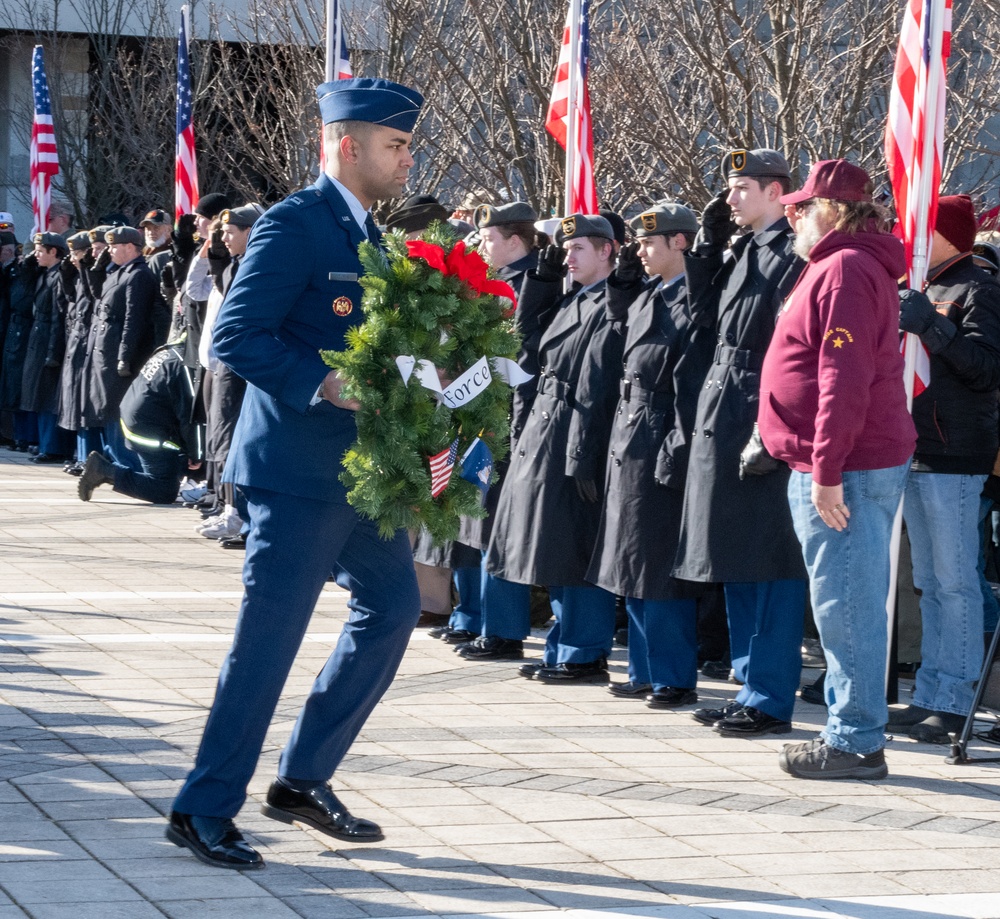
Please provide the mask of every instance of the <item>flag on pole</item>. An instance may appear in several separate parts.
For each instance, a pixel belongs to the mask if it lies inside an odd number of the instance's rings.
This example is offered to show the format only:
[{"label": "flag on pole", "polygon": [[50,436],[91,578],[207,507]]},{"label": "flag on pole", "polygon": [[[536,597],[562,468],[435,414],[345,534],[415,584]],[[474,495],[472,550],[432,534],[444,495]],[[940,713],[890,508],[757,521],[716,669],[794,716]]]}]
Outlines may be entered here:
[{"label": "flag on pole", "polygon": [[175,220],[188,213],[192,213],[199,200],[198,183],[193,122],[193,104],[189,52],[189,9],[186,5],[181,8],[181,20],[178,38],[176,133],[175,184]]},{"label": "flag on pole", "polygon": [[449,482],[457,459],[458,449],[458,440],[457,437],[450,446],[436,455],[429,457],[429,463],[431,475],[431,497],[436,498],[444,491]]},{"label": "flag on pole", "polygon": [[53,126],[51,100],[48,87],[42,46],[38,45],[33,50],[32,73],[34,113],[30,149],[30,180],[33,221],[33,233],[46,232],[51,198],[51,178],[59,173],[59,160]]},{"label": "flag on pole", "polygon": [[597,214],[598,210],[593,164],[593,139],[588,81],[589,65],[589,43],[588,0],[570,0],[570,4],[545,126],[550,134],[567,153],[566,171],[566,213]]},{"label": "flag on pole", "polygon": [[491,452],[484,442],[477,436],[461,458],[461,471],[460,476],[480,488],[481,495],[484,501],[489,488],[493,470],[493,457]]},{"label": "flag on pole", "polygon": [[[325,72],[325,82],[353,77],[353,73],[349,57],[339,0],[327,0],[327,22]],[[321,128],[320,155],[320,172],[325,171],[325,152]]]},{"label": "flag on pole", "polygon": [[[943,153],[947,61],[950,51],[952,0],[907,0],[904,14],[891,91],[885,141],[885,154],[904,245],[911,287],[922,291],[926,275],[929,246],[936,219]],[[913,357],[907,364],[914,366],[913,395],[919,395],[929,383],[929,355],[916,336],[906,335],[903,350],[914,349]]]}]

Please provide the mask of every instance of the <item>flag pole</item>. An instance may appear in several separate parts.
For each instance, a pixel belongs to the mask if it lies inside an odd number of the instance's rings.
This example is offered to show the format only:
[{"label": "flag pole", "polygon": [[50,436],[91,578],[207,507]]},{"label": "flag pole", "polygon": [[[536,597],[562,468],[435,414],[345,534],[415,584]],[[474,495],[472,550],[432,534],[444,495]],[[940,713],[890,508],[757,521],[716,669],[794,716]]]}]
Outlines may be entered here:
[{"label": "flag pole", "polygon": [[339,18],[336,14],[336,8],[337,0],[327,0],[326,9],[326,42],[325,65],[325,82],[330,82],[336,79],[336,69],[337,55],[340,45],[340,23]]},{"label": "flag pole", "polygon": [[565,166],[564,217],[573,214],[575,165],[579,152],[577,147],[580,113],[577,103],[578,83],[581,0],[571,0],[569,23],[569,53],[566,154]]}]

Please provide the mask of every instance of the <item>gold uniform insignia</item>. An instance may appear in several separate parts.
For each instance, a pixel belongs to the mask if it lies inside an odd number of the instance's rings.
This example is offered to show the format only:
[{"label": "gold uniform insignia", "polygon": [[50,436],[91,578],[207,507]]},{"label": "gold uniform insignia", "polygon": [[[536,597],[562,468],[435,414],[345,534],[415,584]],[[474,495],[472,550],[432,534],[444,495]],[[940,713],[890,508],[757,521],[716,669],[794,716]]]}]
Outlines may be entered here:
[{"label": "gold uniform insignia", "polygon": [[332,307],[335,314],[342,317],[349,315],[352,311],[353,305],[352,301],[347,297],[342,296],[334,299]]},{"label": "gold uniform insignia", "polygon": [[640,218],[643,227],[646,232],[651,233],[655,232],[657,225],[657,217],[656,213],[651,211],[641,214]]},{"label": "gold uniform insignia", "polygon": [[735,171],[741,171],[745,168],[747,160],[746,151],[744,150],[736,150],[731,153],[731,168]]},{"label": "gold uniform insignia", "polygon": [[479,205],[476,209],[474,215],[474,224],[481,227],[482,226],[489,223],[492,214],[490,205]]},{"label": "gold uniform insignia", "polygon": [[571,237],[575,234],[576,228],[576,222],[575,217],[569,217],[562,220],[561,225],[562,232],[565,237]]}]

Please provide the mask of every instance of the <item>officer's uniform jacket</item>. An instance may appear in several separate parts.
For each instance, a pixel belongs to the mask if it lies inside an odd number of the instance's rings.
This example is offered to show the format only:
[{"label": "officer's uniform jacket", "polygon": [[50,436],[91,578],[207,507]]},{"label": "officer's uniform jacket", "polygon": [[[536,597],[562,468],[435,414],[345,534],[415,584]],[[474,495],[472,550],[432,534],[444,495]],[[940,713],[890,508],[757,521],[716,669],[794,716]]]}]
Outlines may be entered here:
[{"label": "officer's uniform jacket", "polygon": [[700,589],[670,576],[679,534],[690,438],[701,385],[715,349],[712,332],[692,322],[687,306],[685,279],[681,276],[662,287],[658,277],[639,288],[615,288],[609,284],[609,297],[633,298],[628,314],[619,396],[609,443],[603,513],[588,580],[620,596],[662,600],[694,596]]},{"label": "officer's uniform jacket", "polygon": [[[37,280],[33,308],[33,319],[24,360],[21,390],[21,409],[26,412],[58,413],[61,365],[65,351],[64,303],[58,263],[44,271]],[[55,366],[45,366],[55,362]]]},{"label": "officer's uniform jacket", "polygon": [[[488,569],[498,577],[518,583],[558,586],[582,586],[596,540],[602,502],[590,503],[579,497],[572,475],[596,481],[599,491],[604,479],[604,462],[615,403],[624,341],[624,316],[612,313],[604,283],[564,298],[540,341],[538,393],[515,449],[500,497],[487,557]],[[543,282],[530,275],[523,288],[523,298],[548,296],[551,303],[559,303],[559,282]]]},{"label": "officer's uniform jacket", "polygon": [[692,439],[682,521],[674,576],[686,580],[728,582],[805,579],[800,547],[793,530],[787,498],[788,467],[766,475],[739,480],[739,456],[751,437],[757,416],[761,367],[782,302],[805,265],[793,252],[793,232],[784,217],[760,234],[740,237],[725,256],[685,256],[690,311],[694,321],[716,332],[716,353],[700,392]]},{"label": "officer's uniform jacket", "polygon": [[360,276],[363,270],[356,250],[366,238],[332,181],[324,174],[312,185],[270,208],[254,225],[242,265],[216,320],[212,339],[218,358],[249,383],[224,474],[224,481],[335,503],[346,503],[346,489],[339,479],[342,455],[357,438],[354,414],[325,400],[313,401],[330,368],[320,359],[320,350],[344,350],[347,329],[362,322]]},{"label": "officer's uniform jacket", "polygon": [[9,300],[9,317],[4,344],[3,366],[0,375],[0,409],[20,411],[23,372],[29,337],[33,322],[35,283],[40,270],[31,256],[30,260],[17,260],[6,268]]},{"label": "officer's uniform jacket", "polygon": [[130,445],[140,450],[162,450],[186,454],[191,459],[201,459],[201,446],[198,426],[191,421],[193,404],[196,395],[190,371],[184,364],[183,346],[180,342],[159,347],[137,373],[120,404],[120,418],[123,432]]},{"label": "officer's uniform jacket", "polygon": [[[156,280],[141,255],[108,273],[93,315],[88,387],[89,395],[84,419],[85,427],[99,427],[116,420],[118,407],[135,374],[153,350],[152,308],[157,291]],[[116,367],[121,360],[130,366],[131,376],[120,377]]]},{"label": "officer's uniform jacket", "polygon": [[87,354],[94,303],[86,280],[87,270],[84,266],[78,276],[71,291],[67,291],[65,319],[66,347],[60,376],[59,426],[69,431],[79,430],[83,425],[82,421],[87,393]]}]

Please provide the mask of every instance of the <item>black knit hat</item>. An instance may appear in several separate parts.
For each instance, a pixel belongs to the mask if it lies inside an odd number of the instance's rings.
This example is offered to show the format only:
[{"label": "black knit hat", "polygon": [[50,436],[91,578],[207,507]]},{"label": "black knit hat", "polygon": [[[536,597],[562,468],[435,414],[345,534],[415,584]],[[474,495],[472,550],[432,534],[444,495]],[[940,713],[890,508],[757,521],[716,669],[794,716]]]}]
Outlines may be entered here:
[{"label": "black knit hat", "polygon": [[232,206],[230,199],[225,195],[221,193],[210,193],[198,199],[200,200],[193,210],[196,214],[205,218],[213,218],[217,216],[224,210]]}]

